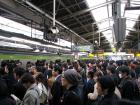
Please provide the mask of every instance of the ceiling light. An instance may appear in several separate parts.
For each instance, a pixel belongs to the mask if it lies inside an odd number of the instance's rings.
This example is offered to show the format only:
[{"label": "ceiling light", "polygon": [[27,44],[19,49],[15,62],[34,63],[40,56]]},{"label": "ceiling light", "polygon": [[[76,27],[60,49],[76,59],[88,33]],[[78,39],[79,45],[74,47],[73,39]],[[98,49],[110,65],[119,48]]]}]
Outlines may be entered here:
[{"label": "ceiling light", "polygon": [[55,34],[59,33],[59,29],[56,27],[54,26],[50,28],[50,31],[54,34]]},{"label": "ceiling light", "polygon": [[37,47],[36,50],[33,52],[40,52],[40,51]]},{"label": "ceiling light", "polygon": [[43,53],[47,53],[46,49],[44,48],[45,49],[41,52]]}]

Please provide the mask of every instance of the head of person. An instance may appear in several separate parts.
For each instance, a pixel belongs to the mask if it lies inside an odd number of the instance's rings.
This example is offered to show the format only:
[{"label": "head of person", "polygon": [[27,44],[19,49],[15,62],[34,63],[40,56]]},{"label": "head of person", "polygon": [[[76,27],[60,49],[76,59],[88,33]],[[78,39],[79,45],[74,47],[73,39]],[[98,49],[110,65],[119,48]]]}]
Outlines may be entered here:
[{"label": "head of person", "polygon": [[115,74],[115,67],[112,65],[111,65],[107,67],[107,73],[108,75],[112,75]]},{"label": "head of person", "polygon": [[38,73],[35,78],[37,83],[41,83],[45,84],[45,78],[43,74],[44,73],[39,72]]},{"label": "head of person", "polygon": [[14,69],[14,76],[16,80],[20,80],[20,79],[25,72],[25,70],[23,68],[19,67],[18,67]]},{"label": "head of person", "polygon": [[31,66],[29,72],[33,75],[35,75],[37,72],[37,67],[35,66]]},{"label": "head of person", "polygon": [[94,72],[93,71],[89,71],[88,73],[88,77],[91,79],[93,79],[94,75]]},{"label": "head of person", "polygon": [[18,61],[16,63],[17,67],[22,67],[22,62]]},{"label": "head of person", "polygon": [[93,62],[89,62],[88,65],[89,68],[93,68],[94,64]]},{"label": "head of person", "polygon": [[100,72],[96,72],[95,71],[94,76],[93,78],[96,83],[98,79],[99,78],[103,76],[104,75]]},{"label": "head of person", "polygon": [[102,67],[101,67],[100,63],[98,63],[96,64],[96,68],[97,72],[99,69],[100,71]]},{"label": "head of person", "polygon": [[49,64],[48,66],[48,70],[53,70],[53,64]]},{"label": "head of person", "polygon": [[59,67],[59,65],[55,65],[53,69],[52,75],[55,77],[63,73],[62,72],[60,65]]},{"label": "head of person", "polygon": [[99,95],[104,95],[113,94],[115,90],[115,84],[113,78],[110,76],[103,76],[100,78],[98,78],[97,83],[97,91]]},{"label": "head of person", "polygon": [[72,86],[77,86],[79,83],[79,75],[76,70],[70,69],[66,70],[62,75],[62,86],[63,86],[68,89],[69,88]]},{"label": "head of person", "polygon": [[35,80],[33,76],[29,73],[25,73],[21,78],[21,80],[20,80],[24,87],[27,89],[33,84],[35,83]]},{"label": "head of person", "polygon": [[8,72],[9,74],[13,74],[13,71],[17,66],[15,62],[16,61],[10,61],[8,64]]},{"label": "head of person", "polygon": [[34,66],[34,64],[32,62],[28,61],[26,65],[26,69],[29,73],[30,71],[32,66]]},{"label": "head of person", "polygon": [[136,69],[136,65],[132,64],[130,64],[130,68],[131,70],[135,70]]},{"label": "head of person", "polygon": [[136,79],[137,78],[136,73],[135,71],[131,71],[130,74],[132,79]]},{"label": "head of person", "polygon": [[123,66],[119,67],[119,77],[122,78],[127,78],[129,75],[130,71],[128,66]]},{"label": "head of person", "polygon": [[74,63],[73,61],[73,66],[76,71],[79,72],[79,65],[77,61],[75,61]]},{"label": "head of person", "polygon": [[6,61],[2,61],[1,63],[1,67],[0,71],[2,75],[7,74],[8,74],[9,70],[8,72],[8,62]]},{"label": "head of person", "polygon": [[66,64],[65,61],[62,65],[62,71],[66,71],[68,68],[67,62]]},{"label": "head of person", "polygon": [[109,60],[109,65],[113,65],[114,61],[112,59],[110,62]]}]

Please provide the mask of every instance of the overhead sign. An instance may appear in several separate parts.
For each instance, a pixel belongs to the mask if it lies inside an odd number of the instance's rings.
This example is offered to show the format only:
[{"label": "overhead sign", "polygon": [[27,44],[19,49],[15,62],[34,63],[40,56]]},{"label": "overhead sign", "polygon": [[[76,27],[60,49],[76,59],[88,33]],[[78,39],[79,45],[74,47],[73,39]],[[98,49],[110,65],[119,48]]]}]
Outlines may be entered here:
[{"label": "overhead sign", "polygon": [[88,45],[86,46],[73,46],[72,49],[73,51],[86,52],[92,52],[92,46]]}]

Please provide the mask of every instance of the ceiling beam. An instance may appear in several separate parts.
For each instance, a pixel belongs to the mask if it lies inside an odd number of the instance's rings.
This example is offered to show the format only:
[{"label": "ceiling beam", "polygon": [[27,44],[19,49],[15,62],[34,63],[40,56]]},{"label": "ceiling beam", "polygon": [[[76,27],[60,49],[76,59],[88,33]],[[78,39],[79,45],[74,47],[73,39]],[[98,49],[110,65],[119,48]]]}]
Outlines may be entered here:
[{"label": "ceiling beam", "polygon": [[[21,5],[17,3],[12,0],[0,0],[0,8],[4,10],[5,11],[9,12],[11,14],[15,14],[20,16],[28,20],[32,20],[37,23],[39,24],[42,23],[42,18],[43,17],[39,16],[40,15],[28,9],[23,6],[21,6]],[[46,24],[48,24],[48,20],[46,17]]]},{"label": "ceiling beam", "polygon": [[50,2],[46,1],[46,3],[44,3],[38,6],[40,8],[41,8],[51,3],[53,3],[53,0],[49,1]]},{"label": "ceiling beam", "polygon": [[[93,24],[100,24],[104,22],[109,21],[113,18],[110,17],[99,21],[97,21],[93,23],[86,24],[84,25],[85,27]],[[81,28],[81,25],[80,27],[72,28],[74,30]]]},{"label": "ceiling beam", "polygon": [[79,11],[74,13],[70,15],[65,16],[58,19],[59,20],[64,20],[68,18],[74,17],[79,15],[84,14],[93,10],[97,9],[101,7],[103,7],[109,4],[111,4],[115,1],[113,0],[111,1],[105,2],[90,8]]},{"label": "ceiling beam", "polygon": [[[108,27],[103,29],[99,31],[98,30],[95,34],[94,32],[94,35],[99,34],[100,31],[101,33],[106,31],[111,30],[111,27]],[[82,36],[85,38],[88,38],[89,36],[93,36],[93,32],[89,32],[89,33],[81,35]]]},{"label": "ceiling beam", "polygon": [[66,8],[65,7],[58,10],[59,11],[61,11],[62,10],[67,8],[68,9],[75,6],[79,5],[86,2],[85,0],[78,2],[69,6],[66,6]]},{"label": "ceiling beam", "polygon": [[[32,20],[34,22],[38,24],[42,24],[44,19],[46,20],[45,23],[46,21],[46,25],[50,26],[50,22],[52,22],[53,18],[49,15],[30,2],[27,0],[17,1],[19,0],[0,0],[0,8],[1,8],[8,11],[9,12],[20,16],[28,20]],[[81,37],[76,33],[64,25],[58,21],[56,20],[57,27],[58,25],[60,29],[61,28],[68,30],[71,34],[75,35],[75,37],[79,37],[80,39],[86,43],[91,43],[89,42],[83,38]]]},{"label": "ceiling beam", "polygon": [[[71,15],[72,15],[72,11],[71,13],[70,9],[66,8],[66,5],[61,1],[63,0],[58,0],[58,1],[70,14]],[[72,16],[81,26],[82,27],[88,32],[89,32],[87,28],[83,26],[84,25],[80,22],[82,21],[80,21],[74,16]]]}]

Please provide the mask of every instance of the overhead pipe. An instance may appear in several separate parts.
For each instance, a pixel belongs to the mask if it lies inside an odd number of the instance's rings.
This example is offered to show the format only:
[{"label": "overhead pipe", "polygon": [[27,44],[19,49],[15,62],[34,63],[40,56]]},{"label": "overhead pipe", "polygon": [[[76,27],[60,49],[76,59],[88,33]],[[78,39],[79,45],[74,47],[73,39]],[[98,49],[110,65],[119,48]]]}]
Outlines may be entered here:
[{"label": "overhead pipe", "polygon": [[[48,18],[53,21],[53,18],[49,15],[36,6],[27,0],[22,0],[23,3],[25,3],[40,13],[44,15]],[[55,19],[55,23],[56,23],[62,27],[68,30],[72,33],[79,37],[86,42],[91,44],[89,41],[80,36],[76,33],[67,27],[63,24],[56,20]],[[16,0],[15,1],[21,4],[22,3]]]},{"label": "overhead pipe", "polygon": [[56,0],[53,0],[53,27],[55,27],[55,23],[56,13]]}]

